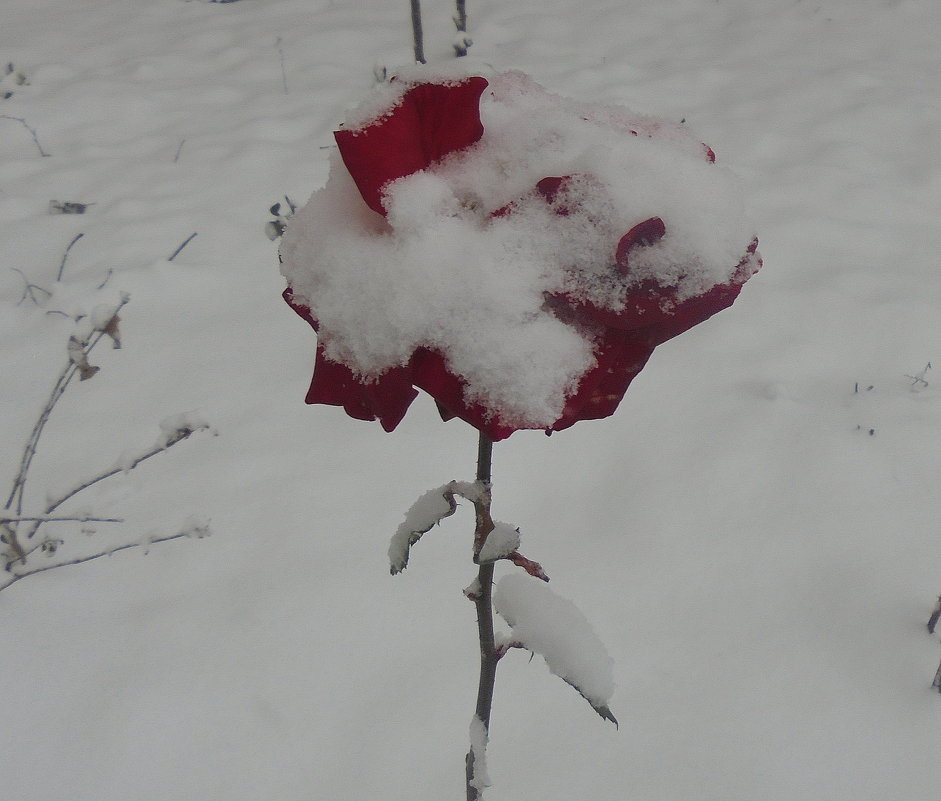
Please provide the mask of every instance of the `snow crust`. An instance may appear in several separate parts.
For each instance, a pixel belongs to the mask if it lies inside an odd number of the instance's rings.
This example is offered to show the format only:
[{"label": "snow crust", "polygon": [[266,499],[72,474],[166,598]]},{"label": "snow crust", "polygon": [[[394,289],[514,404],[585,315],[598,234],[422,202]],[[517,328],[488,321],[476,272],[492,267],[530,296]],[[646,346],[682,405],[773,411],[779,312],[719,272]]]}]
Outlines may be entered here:
[{"label": "snow crust", "polygon": [[[743,213],[737,182],[730,173],[707,160],[705,145],[685,127],[614,106],[579,102],[551,94],[521,72],[487,74],[490,85],[480,100],[483,139],[424,170],[388,183],[384,194],[386,218],[367,208],[337,152],[332,153],[329,180],[288,225],[281,250],[284,272],[298,301],[312,308],[326,356],[368,379],[406,363],[418,346],[441,352],[450,370],[467,382],[466,395],[509,423],[527,427],[547,426],[557,419],[582,374],[594,364],[595,331],[563,322],[545,305],[546,294],[564,292],[617,312],[634,286],[648,280],[675,289],[675,300],[691,297],[730,279],[755,233]],[[412,80],[451,82],[468,73],[459,61],[445,70],[405,70],[346,117],[347,128],[372,124],[397,107]],[[613,265],[619,239],[636,224],[657,215],[664,221],[667,236],[632,259],[630,275],[621,277]],[[570,177],[550,205],[534,188],[545,177]]]},{"label": "snow crust", "polygon": [[557,595],[544,583],[523,575],[511,574],[501,578],[496,586],[493,597],[494,607],[511,628],[511,638],[528,649],[543,656],[551,672],[571,684],[596,708],[606,708],[614,692],[613,660],[587,620],[574,603]]}]

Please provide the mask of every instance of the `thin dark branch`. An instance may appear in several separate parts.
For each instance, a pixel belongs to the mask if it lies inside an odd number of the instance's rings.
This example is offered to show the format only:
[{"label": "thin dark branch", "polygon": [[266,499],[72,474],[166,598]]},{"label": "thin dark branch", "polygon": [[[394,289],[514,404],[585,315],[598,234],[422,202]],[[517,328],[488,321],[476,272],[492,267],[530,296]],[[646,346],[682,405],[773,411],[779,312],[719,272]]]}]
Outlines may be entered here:
[{"label": "thin dark branch", "polygon": [[[167,450],[190,436],[198,430],[203,430],[209,426],[204,425],[190,429],[182,429],[175,438],[155,446],[131,460],[127,464],[104,471],[84,481],[56,499],[49,501],[44,511],[44,515],[49,515],[65,502],[86,489],[104,480],[120,473],[125,473],[136,468],[139,464],[152,457]],[[27,539],[33,538],[40,526],[47,521],[48,517],[39,517],[27,534]]]},{"label": "thin dark branch", "polygon": [[0,118],[7,119],[20,122],[27,130],[31,135],[33,140],[39,151],[41,157],[49,157],[52,155],[45,151],[39,142],[37,133],[27,122],[24,118],[16,117],[8,115],[0,115]]},{"label": "thin dark branch", "polygon": [[65,250],[61,260],[56,280],[58,282],[62,280],[64,270],[69,253],[71,249],[77,242],[80,239],[84,236],[84,233],[79,233],[74,237]]},{"label": "thin dark branch", "polygon": [[84,516],[0,516],[0,523],[21,522],[38,522],[42,523],[51,522],[85,522],[108,523],[121,523],[125,520],[117,518],[103,518]]},{"label": "thin dark branch", "polygon": [[413,34],[414,50],[414,58],[417,63],[426,64],[425,60],[423,46],[423,36],[420,0],[410,0],[411,8],[411,17]]},{"label": "thin dark branch", "polygon": [[17,573],[13,573],[4,581],[0,585],[0,590],[4,589],[25,577],[61,567],[83,563],[114,554],[120,551],[152,544],[157,544],[178,539],[191,537],[190,532],[179,532],[175,534],[151,539],[144,543],[134,542],[118,546],[89,555],[65,561],[47,564]]},{"label": "thin dark branch", "polygon": [[178,254],[197,236],[197,232],[194,232],[178,246],[174,252],[169,256],[168,261],[173,261]]},{"label": "thin dark branch", "polygon": [[[9,495],[4,506],[5,510],[15,509],[16,516],[22,514],[25,485],[32,460],[35,455],[39,440],[56,404],[68,387],[78,370],[78,366],[71,359],[58,377],[48,399],[39,416],[30,434],[21,456],[20,468],[15,478]],[[96,331],[84,349],[86,354],[91,352],[105,334],[105,331]],[[129,296],[124,296],[116,307],[112,316],[117,314],[129,300]]]},{"label": "thin dark branch", "polygon": [[36,306],[40,305],[33,291],[39,291],[46,295],[46,300],[52,296],[51,292],[29,281],[24,272],[18,268],[13,267],[10,269],[20,274],[23,279],[25,284],[23,293],[17,304],[18,305],[28,298],[33,301]]}]

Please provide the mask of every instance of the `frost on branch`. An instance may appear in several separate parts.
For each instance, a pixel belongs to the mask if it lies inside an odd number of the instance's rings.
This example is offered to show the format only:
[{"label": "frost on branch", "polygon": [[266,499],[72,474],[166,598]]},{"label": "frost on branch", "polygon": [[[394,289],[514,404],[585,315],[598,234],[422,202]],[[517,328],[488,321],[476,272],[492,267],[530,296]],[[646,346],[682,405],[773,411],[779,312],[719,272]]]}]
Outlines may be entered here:
[{"label": "frost on branch", "polygon": [[503,576],[497,584],[493,597],[494,607],[511,628],[510,642],[542,655],[551,672],[575,688],[603,718],[618,725],[607,704],[614,693],[613,661],[587,620],[572,602],[557,595],[544,584],[535,582],[521,574]]},{"label": "frost on branch", "polygon": [[421,536],[445,518],[453,514],[457,508],[455,494],[474,503],[486,489],[480,482],[466,482],[452,481],[443,486],[430,490],[419,497],[406,513],[405,519],[399,526],[391,540],[388,553],[390,561],[391,573],[395,575],[403,571],[407,566],[411,546],[418,542]]}]

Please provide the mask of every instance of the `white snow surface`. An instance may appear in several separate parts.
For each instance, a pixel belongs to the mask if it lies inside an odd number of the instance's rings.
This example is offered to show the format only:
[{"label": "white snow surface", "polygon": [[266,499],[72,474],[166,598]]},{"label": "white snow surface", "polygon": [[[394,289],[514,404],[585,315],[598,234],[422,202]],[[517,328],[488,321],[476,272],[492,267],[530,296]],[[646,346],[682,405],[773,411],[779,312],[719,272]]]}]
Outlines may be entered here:
[{"label": "white snow surface", "polygon": [[[474,467],[476,433],[458,421],[442,424],[431,401],[418,398],[395,434],[303,401],[313,362],[313,333],[281,300],[276,247],[263,233],[271,204],[325,185],[334,124],[371,89],[375,63],[393,68],[411,57],[407,4],[385,0],[243,0],[222,5],[178,0],[4,0],[0,14],[0,65],[10,62],[27,77],[0,106],[0,487],[7,493],[29,433],[63,365],[75,317],[128,292],[119,351],[105,341],[92,355],[98,374],[69,388],[52,417],[33,464],[23,514],[41,509],[49,489],[72,486],[155,436],[155,423],[182,409],[199,410],[221,433],[192,438],[75,498],[61,513],[126,519],[84,535],[79,524],[47,524],[65,556],[109,549],[149,532],[173,534],[190,514],[212,520],[213,537],[172,541],[25,578],[1,592],[0,797],[17,801],[460,799],[479,659],[474,608],[460,592],[472,581],[472,523],[466,510],[445,522],[447,536],[429,536],[405,575],[389,577],[385,547],[411,500]],[[932,0],[678,0],[662,4],[612,0],[470,0],[471,54],[502,72],[520,69],[557,95],[624,107],[689,125],[739,177],[766,264],[731,309],[658,349],[614,416],[551,436],[523,431],[494,447],[493,516],[522,526],[526,555],[545,566],[553,589],[583,610],[614,660],[616,731],[540,664],[512,651],[498,665],[486,801],[661,801],[923,801],[941,796],[941,770],[934,747],[941,724],[941,697],[930,688],[941,650],[924,625],[941,587],[937,524],[941,516],[941,317],[938,132],[941,128],[940,5]],[[453,4],[424,2],[427,57],[449,63]],[[84,215],[48,214],[49,200],[91,203]],[[17,269],[53,295],[33,302]],[[81,232],[59,282],[55,281],[66,246]],[[199,234],[170,262],[166,259],[195,230]]]},{"label": "white snow surface", "polygon": [[[729,281],[756,234],[743,213],[741,190],[729,171],[706,160],[706,146],[683,125],[636,114],[618,105],[571,101],[547,92],[523,72],[484,70],[489,84],[480,101],[483,138],[424,170],[392,181],[385,189],[386,220],[366,206],[337,152],[332,155],[329,181],[290,222],[281,248],[283,269],[297,300],[311,308],[327,356],[369,379],[406,363],[418,346],[441,352],[451,371],[465,380],[467,397],[506,422],[535,428],[548,426],[558,419],[579,378],[592,366],[595,331],[564,323],[545,305],[546,294],[563,292],[611,310],[623,308],[629,290],[645,279],[675,289],[679,301]],[[405,69],[346,118],[349,130],[366,129],[398,106],[410,81],[450,83],[460,76],[453,65],[448,71]],[[627,277],[619,277],[614,263],[619,239],[637,224],[656,215],[665,221],[667,235],[653,246],[637,250]],[[569,178],[551,206],[536,190],[536,183],[547,177]],[[468,65],[464,75],[482,72]]]},{"label": "white snow surface", "polygon": [[496,585],[493,597],[494,608],[512,629],[507,641],[520,642],[526,649],[542,655],[551,672],[577,688],[591,704],[597,707],[607,707],[614,693],[613,660],[589,622],[573,602],[556,594],[543,581],[521,574],[504,575]]}]

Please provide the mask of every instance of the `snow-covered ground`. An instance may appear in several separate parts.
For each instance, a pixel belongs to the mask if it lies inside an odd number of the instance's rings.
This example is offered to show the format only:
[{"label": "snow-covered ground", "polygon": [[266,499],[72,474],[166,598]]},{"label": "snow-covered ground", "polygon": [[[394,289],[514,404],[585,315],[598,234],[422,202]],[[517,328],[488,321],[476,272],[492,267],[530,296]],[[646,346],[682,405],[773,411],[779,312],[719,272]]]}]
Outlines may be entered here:
[{"label": "snow-covered ground", "polygon": [[[64,511],[125,519],[88,536],[62,523],[63,553],[78,555],[132,539],[171,534],[194,515],[210,519],[215,536],[155,545],[26,578],[0,592],[0,799],[14,801],[296,801],[460,798],[478,665],[474,611],[461,592],[471,579],[472,514],[464,508],[421,539],[403,576],[388,575],[387,544],[412,502],[428,488],[473,477],[476,433],[462,422],[441,423],[430,399],[419,399],[394,435],[330,408],[303,405],[315,344],[310,329],[281,302],[276,247],[263,233],[269,206],[286,195],[301,202],[326,179],[332,127],[371,89],[377,64],[391,69],[412,57],[407,4],[385,0],[242,0],[227,5],[169,0],[6,0],[0,15],[0,62],[23,72],[0,81],[0,171],[0,488],[5,499],[30,430],[64,362],[75,316],[131,296],[121,314],[122,350],[95,349],[96,376],[70,387],[45,431],[26,489],[27,511],[155,443],[160,421],[185,411],[215,427],[82,494]],[[514,650],[500,663],[488,761],[491,800],[690,801],[924,801],[941,795],[941,774],[934,748],[941,723],[941,698],[930,686],[941,650],[923,626],[941,585],[938,533],[941,412],[940,166],[936,141],[941,125],[941,6],[929,0],[581,0],[469,0],[472,55],[498,69],[523,69],[552,92],[686,121],[741,178],[766,265],[727,312],[659,348],[613,417],[554,435],[520,431],[494,449],[494,516],[521,527],[524,553],[544,565],[556,593],[577,603],[614,659],[616,731],[544,665]],[[449,58],[452,3],[425,1],[426,55]],[[91,204],[84,215],[49,215],[50,200]]]}]

